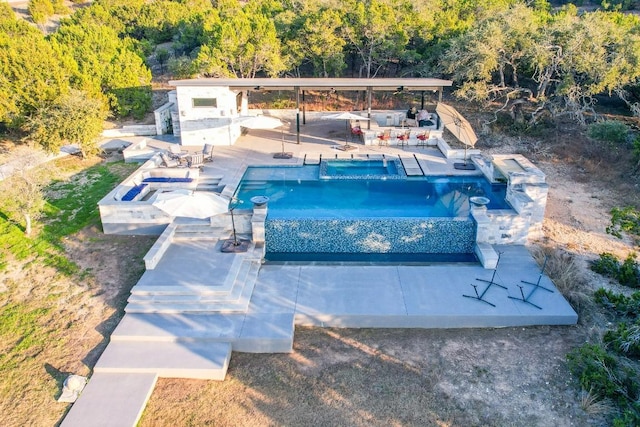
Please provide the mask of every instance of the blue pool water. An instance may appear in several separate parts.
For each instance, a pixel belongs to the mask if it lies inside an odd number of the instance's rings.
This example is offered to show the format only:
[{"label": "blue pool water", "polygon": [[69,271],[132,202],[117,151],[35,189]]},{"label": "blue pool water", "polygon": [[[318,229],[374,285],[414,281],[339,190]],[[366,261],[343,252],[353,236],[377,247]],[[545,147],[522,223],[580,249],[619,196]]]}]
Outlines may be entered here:
[{"label": "blue pool water", "polygon": [[[351,165],[339,165],[344,179],[320,179],[320,166],[286,167],[251,167],[247,169],[236,193],[240,208],[252,206],[250,199],[255,196],[269,196],[267,219],[265,223],[266,259],[272,261],[352,261],[375,262],[466,262],[475,260],[473,253],[477,225],[470,215],[469,196],[483,196],[489,199],[488,209],[510,209],[505,199],[506,185],[492,185],[482,177],[431,177],[392,179],[363,179],[359,169],[363,164]],[[355,179],[349,179],[350,173],[356,174]],[[380,167],[370,164],[365,167]]]},{"label": "blue pool water", "polygon": [[487,209],[510,209],[505,199],[506,185],[492,185],[482,177],[427,177],[423,179],[381,180],[319,180],[317,165],[292,168],[248,168],[235,196],[241,203],[239,208],[251,207],[250,197],[261,195],[269,197],[269,218],[319,218],[326,219],[400,217],[467,217],[469,213],[469,196],[483,196],[490,199]]},{"label": "blue pool water", "polygon": [[378,161],[359,162],[354,164],[354,162],[341,162],[335,161],[327,163],[327,175],[347,176],[380,175],[393,175],[397,174],[397,170],[395,162],[388,162],[385,166],[382,160],[376,160]]},{"label": "blue pool water", "polygon": [[406,174],[402,165],[399,159],[356,160],[340,159],[333,159],[329,160],[322,160],[320,164],[320,170],[319,175],[320,179],[334,179],[351,180],[358,179],[373,180],[406,179]]}]

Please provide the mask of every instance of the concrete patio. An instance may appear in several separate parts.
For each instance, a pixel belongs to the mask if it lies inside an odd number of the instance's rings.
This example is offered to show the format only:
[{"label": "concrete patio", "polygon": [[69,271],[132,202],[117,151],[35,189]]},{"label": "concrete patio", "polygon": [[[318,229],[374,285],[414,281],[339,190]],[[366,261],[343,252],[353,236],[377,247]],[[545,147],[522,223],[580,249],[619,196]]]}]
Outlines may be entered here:
[{"label": "concrete patio", "polygon": [[[352,328],[462,328],[576,324],[577,315],[536,263],[524,245],[497,245],[493,248],[501,255],[496,272],[479,264],[389,264],[377,265],[365,263],[262,263],[262,246],[253,244],[247,253],[231,254],[220,252],[221,241],[230,237],[230,229],[203,226],[194,232],[193,225],[183,226],[177,224],[166,250],[154,266],[148,269],[133,289],[125,315],[111,337],[111,342],[96,365],[90,382],[63,422],[63,426],[136,425],[158,377],[224,379],[232,352],[292,352],[295,325]],[[344,138],[344,122],[311,121],[302,127],[301,144],[297,144],[291,128],[285,135],[285,151],[293,153],[291,160],[274,159],[273,154],[282,151],[281,131],[251,131],[232,146],[214,148],[214,160],[202,169],[201,176],[221,176],[220,185],[235,189],[246,165],[297,165],[311,157],[346,155],[334,148]],[[435,147],[384,147],[359,145],[355,155],[411,156],[433,174],[449,175],[454,173],[454,159],[448,159]],[[495,284],[486,289],[492,276]]]}]

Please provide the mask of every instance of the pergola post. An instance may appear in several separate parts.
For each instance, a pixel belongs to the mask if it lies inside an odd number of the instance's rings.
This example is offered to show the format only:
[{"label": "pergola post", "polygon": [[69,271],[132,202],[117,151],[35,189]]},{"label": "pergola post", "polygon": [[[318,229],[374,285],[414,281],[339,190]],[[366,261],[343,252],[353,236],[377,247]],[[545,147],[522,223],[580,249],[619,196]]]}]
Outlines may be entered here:
[{"label": "pergola post", "polygon": [[299,86],[295,86],[294,88],[296,97],[296,138],[297,144],[300,144],[300,105],[299,107],[300,101],[300,90]]},{"label": "pergola post", "polygon": [[373,89],[370,85],[367,88],[367,111],[368,115],[367,128],[369,131],[371,128],[371,113],[372,97],[372,93]]},{"label": "pergola post", "polygon": [[305,90],[302,90],[302,121],[303,125],[306,125],[306,113],[305,94]]}]

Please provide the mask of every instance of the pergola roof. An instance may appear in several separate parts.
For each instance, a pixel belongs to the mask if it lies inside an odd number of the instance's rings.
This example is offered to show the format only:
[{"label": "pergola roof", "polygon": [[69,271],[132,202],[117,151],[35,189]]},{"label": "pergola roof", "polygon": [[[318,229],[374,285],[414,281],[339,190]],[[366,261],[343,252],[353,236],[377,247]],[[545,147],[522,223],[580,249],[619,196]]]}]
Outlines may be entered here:
[{"label": "pergola roof", "polygon": [[232,90],[334,90],[366,90],[370,88],[375,91],[396,91],[400,90],[415,91],[440,90],[444,87],[452,87],[452,81],[448,80],[429,78],[376,78],[370,79],[362,78],[241,78],[225,79],[221,78],[200,78],[196,79],[172,80],[168,83],[173,86],[211,86],[228,87]]}]

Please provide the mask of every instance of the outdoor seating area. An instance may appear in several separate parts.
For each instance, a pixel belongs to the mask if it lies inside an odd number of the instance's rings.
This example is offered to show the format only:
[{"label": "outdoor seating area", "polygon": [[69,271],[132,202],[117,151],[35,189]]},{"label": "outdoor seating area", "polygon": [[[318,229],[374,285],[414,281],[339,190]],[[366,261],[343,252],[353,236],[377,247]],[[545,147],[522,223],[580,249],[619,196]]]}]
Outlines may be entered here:
[{"label": "outdoor seating area", "polygon": [[196,167],[162,167],[163,159],[167,155],[162,151],[157,151],[155,155],[141,165],[141,167],[124,180],[98,203],[105,233],[118,234],[159,234],[172,220],[171,216],[154,206],[157,199],[165,197],[167,193],[196,190],[200,181],[200,169]]},{"label": "outdoor seating area", "polygon": [[[436,118],[431,125],[419,127],[417,120],[407,119],[407,113],[396,111],[379,111],[371,113],[372,119],[368,125],[361,128],[361,140],[364,145],[391,146],[437,146],[437,139],[442,137],[444,127],[440,121]],[[433,116],[438,116],[433,112]],[[429,138],[424,138],[426,134]],[[439,127],[437,123],[441,123]]]}]

